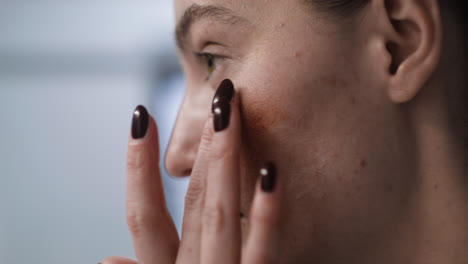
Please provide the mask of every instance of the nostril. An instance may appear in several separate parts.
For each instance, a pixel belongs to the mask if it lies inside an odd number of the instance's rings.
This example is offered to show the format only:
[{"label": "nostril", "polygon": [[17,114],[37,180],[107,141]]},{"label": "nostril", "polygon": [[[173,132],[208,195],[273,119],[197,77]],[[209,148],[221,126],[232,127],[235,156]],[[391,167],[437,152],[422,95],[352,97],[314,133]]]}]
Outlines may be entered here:
[{"label": "nostril", "polygon": [[192,170],[193,169],[188,169],[184,171],[182,176],[191,176]]}]

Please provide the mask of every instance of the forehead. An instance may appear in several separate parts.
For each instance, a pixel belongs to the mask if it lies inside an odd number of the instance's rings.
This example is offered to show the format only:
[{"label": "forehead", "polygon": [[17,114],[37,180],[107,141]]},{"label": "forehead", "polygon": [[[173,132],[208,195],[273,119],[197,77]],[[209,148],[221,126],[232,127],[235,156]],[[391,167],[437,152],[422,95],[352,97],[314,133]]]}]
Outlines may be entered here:
[{"label": "forehead", "polygon": [[258,13],[259,11],[264,10],[268,7],[274,6],[276,4],[284,4],[292,0],[175,0],[175,6],[176,18],[178,22],[182,16],[187,9],[194,4],[203,6],[204,5],[210,5],[221,6],[229,9],[233,11],[238,14],[245,14],[245,15]]}]

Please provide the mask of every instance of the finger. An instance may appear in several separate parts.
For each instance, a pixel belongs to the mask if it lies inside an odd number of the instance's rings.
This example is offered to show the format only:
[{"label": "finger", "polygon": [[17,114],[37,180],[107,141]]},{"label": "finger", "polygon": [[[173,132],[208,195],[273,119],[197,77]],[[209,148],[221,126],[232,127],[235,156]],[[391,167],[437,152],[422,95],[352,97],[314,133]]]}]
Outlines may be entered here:
[{"label": "finger", "polygon": [[238,96],[234,96],[232,103],[222,98],[219,99],[214,108],[213,122],[215,131],[212,138],[210,150],[210,160],[209,169],[206,181],[206,192],[202,220],[202,234],[201,263],[239,263],[240,259],[240,230],[239,207],[239,158],[240,136],[240,120],[238,108]]},{"label": "finger", "polygon": [[209,151],[213,132],[213,122],[210,116],[204,127],[197,155],[197,158],[192,169],[190,180],[185,199],[185,206],[182,227],[182,235],[176,263],[190,263],[197,264],[200,260],[200,247],[202,225],[200,220],[202,215],[206,182],[206,175],[208,170],[209,158]]},{"label": "finger", "polygon": [[98,264],[137,264],[137,262],[131,259],[121,257],[117,257],[113,256],[114,257],[109,257],[105,259],[101,262]]},{"label": "finger", "polygon": [[159,147],[157,129],[156,124],[144,107],[140,106],[135,110],[132,125],[132,134],[129,140],[127,159],[127,198],[126,202],[127,218],[127,222],[133,241],[135,251],[139,264],[166,263],[174,263],[176,257],[178,245],[178,236],[173,222],[167,210],[164,196],[159,167]]},{"label": "finger", "polygon": [[[200,221],[204,205],[205,190],[206,184],[206,176],[208,172],[210,147],[214,132],[212,115],[206,122],[203,131],[195,163],[192,170],[190,182],[185,199],[185,204],[184,217],[182,227],[182,238],[178,256],[177,263],[199,263],[200,259],[200,247],[202,225]],[[214,97],[214,102],[220,96],[228,98],[232,98],[233,94],[232,84],[229,80],[225,80],[221,84]]]},{"label": "finger", "polygon": [[278,249],[279,235],[278,230],[282,230],[279,228],[280,210],[280,201],[281,189],[277,181],[275,168],[273,164],[269,163],[260,170],[260,177],[250,214],[249,234],[242,253],[242,264],[259,264],[274,263]]}]

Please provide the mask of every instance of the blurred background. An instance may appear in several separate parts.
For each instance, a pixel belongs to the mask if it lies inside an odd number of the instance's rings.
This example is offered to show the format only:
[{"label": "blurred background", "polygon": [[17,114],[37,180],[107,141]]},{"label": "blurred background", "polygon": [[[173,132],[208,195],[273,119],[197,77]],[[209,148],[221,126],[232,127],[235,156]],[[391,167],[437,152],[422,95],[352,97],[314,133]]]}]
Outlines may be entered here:
[{"label": "blurred background", "polygon": [[[184,91],[184,83],[177,60],[173,36],[174,22],[172,0],[0,0],[0,263],[17,264],[43,263],[48,264],[96,263],[111,255],[135,257],[125,219],[125,158],[132,113],[137,104],[145,104],[159,122],[162,153],[165,149]],[[163,180],[169,208],[179,229],[183,210],[183,201],[188,181],[164,176]]]}]

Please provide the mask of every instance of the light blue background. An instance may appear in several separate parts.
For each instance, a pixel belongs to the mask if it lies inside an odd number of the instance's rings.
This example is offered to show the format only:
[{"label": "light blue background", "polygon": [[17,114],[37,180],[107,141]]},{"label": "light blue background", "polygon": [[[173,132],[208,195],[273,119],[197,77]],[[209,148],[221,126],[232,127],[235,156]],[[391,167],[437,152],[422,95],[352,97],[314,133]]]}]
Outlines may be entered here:
[{"label": "light blue background", "polygon": [[[137,104],[145,104],[159,122],[161,151],[165,149],[183,93],[183,81],[180,74],[173,38],[174,19],[171,0],[87,0],[83,1],[61,0],[0,0],[0,263],[11,264],[71,264],[96,263],[111,255],[135,257],[125,219],[125,162],[126,146],[133,110]],[[183,209],[183,199],[187,181],[163,176],[169,209],[179,228]]]}]

